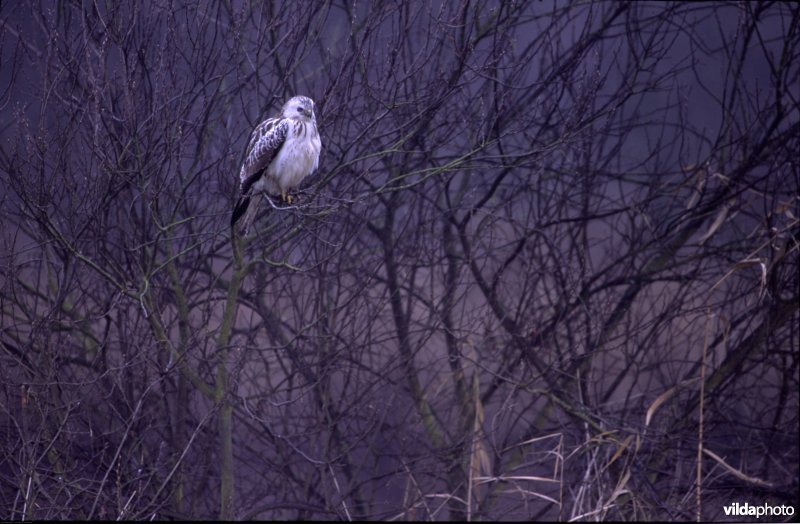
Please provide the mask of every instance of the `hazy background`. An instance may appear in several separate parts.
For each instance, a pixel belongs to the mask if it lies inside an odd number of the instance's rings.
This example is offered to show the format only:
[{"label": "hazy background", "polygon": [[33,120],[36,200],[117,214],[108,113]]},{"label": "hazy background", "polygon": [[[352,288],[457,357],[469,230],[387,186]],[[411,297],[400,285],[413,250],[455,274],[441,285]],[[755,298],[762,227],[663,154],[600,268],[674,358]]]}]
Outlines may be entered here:
[{"label": "hazy background", "polygon": [[[443,2],[65,2],[4,2],[0,8],[0,316],[0,515],[6,519],[347,519],[726,520],[722,507],[733,502],[796,504],[798,496],[798,428],[800,105],[800,9],[789,3]],[[314,98],[323,147],[319,170],[296,193],[296,205],[278,211],[265,205],[249,238],[232,240],[229,225],[244,148],[252,128],[297,93]]]}]

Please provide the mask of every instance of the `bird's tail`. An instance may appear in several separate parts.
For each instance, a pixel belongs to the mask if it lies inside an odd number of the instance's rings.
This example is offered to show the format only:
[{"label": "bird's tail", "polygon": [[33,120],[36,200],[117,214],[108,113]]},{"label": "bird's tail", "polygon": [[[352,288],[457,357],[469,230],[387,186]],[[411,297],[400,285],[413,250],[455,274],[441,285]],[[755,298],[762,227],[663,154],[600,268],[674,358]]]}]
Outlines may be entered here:
[{"label": "bird's tail", "polygon": [[237,203],[234,209],[231,219],[231,227],[233,228],[240,219],[239,232],[244,235],[248,233],[249,229],[256,217],[262,197],[260,193],[250,196],[242,196]]},{"label": "bird's tail", "polygon": [[236,223],[246,211],[249,205],[250,201],[250,196],[241,196],[238,200],[234,208],[231,218],[231,227],[234,227]]}]

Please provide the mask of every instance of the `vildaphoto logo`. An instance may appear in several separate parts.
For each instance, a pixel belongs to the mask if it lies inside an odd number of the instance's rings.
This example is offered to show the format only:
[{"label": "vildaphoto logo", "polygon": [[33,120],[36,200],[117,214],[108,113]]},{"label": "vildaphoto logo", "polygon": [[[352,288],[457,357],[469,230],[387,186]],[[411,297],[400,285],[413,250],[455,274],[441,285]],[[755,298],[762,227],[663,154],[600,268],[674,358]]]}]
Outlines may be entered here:
[{"label": "vildaphoto logo", "polygon": [[751,505],[746,502],[742,504],[736,502],[722,507],[726,516],[746,516],[759,518],[763,516],[793,516],[795,513],[795,507],[787,505],[772,506],[766,503],[759,505]]}]

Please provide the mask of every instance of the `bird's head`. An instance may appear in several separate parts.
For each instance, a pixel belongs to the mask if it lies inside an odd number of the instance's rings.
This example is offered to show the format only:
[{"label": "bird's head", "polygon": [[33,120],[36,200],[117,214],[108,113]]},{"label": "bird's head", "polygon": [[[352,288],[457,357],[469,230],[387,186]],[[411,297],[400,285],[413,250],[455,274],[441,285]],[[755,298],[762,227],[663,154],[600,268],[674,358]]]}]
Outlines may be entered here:
[{"label": "bird's head", "polygon": [[297,119],[315,121],[315,111],[314,113],[315,104],[311,98],[304,96],[294,96],[285,103],[282,109],[282,117],[287,118],[293,118]]}]

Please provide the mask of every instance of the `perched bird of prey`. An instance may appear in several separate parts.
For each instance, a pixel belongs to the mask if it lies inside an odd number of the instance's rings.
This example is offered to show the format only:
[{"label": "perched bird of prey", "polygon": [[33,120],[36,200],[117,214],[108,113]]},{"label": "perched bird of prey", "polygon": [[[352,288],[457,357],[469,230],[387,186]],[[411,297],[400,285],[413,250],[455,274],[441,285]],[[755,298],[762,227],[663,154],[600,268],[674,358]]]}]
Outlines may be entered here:
[{"label": "perched bird of prey", "polygon": [[241,231],[246,234],[255,219],[259,205],[265,193],[276,197],[280,195],[281,200],[291,204],[292,198],[287,192],[301,183],[303,179],[313,172],[318,166],[321,143],[316,123],[313,100],[304,96],[294,96],[285,103],[279,117],[271,118],[264,121],[255,128],[251,136],[240,172],[240,196],[232,214],[231,223],[232,228],[242,216]]}]

